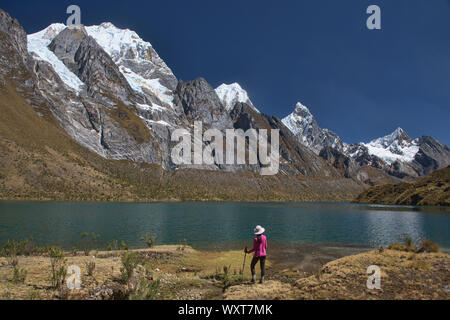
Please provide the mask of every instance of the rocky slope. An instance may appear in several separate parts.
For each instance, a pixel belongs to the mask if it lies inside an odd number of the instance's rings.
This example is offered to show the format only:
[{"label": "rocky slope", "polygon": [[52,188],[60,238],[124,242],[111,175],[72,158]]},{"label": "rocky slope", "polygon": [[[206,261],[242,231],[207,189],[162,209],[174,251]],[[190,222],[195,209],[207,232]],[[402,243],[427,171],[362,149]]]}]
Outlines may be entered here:
[{"label": "rocky slope", "polygon": [[390,184],[372,187],[365,191],[355,199],[355,202],[362,203],[390,204],[409,205],[417,205],[450,206],[450,166],[446,168],[438,170],[426,177],[422,178],[415,182],[411,183]]}]

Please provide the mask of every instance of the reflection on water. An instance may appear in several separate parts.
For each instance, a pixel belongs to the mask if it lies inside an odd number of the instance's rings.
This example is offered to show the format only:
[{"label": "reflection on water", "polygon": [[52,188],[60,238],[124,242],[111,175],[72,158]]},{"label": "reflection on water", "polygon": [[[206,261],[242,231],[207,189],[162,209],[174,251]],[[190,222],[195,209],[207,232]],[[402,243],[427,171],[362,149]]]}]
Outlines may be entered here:
[{"label": "reflection on water", "polygon": [[171,244],[187,242],[197,248],[227,248],[230,244],[247,243],[252,237],[252,231],[255,225],[260,224],[266,227],[270,241],[285,243],[326,243],[375,247],[404,239],[406,235],[414,239],[427,238],[438,243],[445,248],[450,248],[450,212],[448,208],[428,208],[385,206],[372,206],[340,203],[336,204],[326,203],[168,203],[142,204],[104,203],[38,203],[4,202],[0,204],[0,243],[4,243],[7,239],[22,240],[30,236],[42,244],[56,243],[69,248],[79,243],[81,232],[94,232],[100,234],[104,241],[123,240],[133,246],[141,245],[140,236],[150,230],[157,234],[157,244]]}]

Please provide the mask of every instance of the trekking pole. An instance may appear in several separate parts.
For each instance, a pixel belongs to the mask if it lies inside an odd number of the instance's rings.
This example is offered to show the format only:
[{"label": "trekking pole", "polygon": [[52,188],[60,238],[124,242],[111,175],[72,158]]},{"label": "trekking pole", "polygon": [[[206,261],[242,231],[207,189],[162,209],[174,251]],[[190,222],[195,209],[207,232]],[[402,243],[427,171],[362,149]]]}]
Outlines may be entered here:
[{"label": "trekking pole", "polygon": [[244,279],[244,275],[245,267],[247,252],[247,248],[246,246],[245,251],[243,266],[242,271],[242,277],[241,275],[242,280]]}]

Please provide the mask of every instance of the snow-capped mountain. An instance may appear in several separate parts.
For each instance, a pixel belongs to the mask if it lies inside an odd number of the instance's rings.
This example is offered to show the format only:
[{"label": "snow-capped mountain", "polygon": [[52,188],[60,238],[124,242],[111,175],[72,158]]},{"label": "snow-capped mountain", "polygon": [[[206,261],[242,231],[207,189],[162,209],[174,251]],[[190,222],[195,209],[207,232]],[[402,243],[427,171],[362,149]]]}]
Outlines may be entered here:
[{"label": "snow-capped mountain", "polygon": [[215,90],[219,98],[226,109],[226,110],[230,112],[238,102],[247,104],[253,108],[256,112],[260,113],[258,109],[254,106],[249,97],[247,92],[237,83],[234,83],[229,85],[225,84],[221,85]]},{"label": "snow-capped mountain", "polygon": [[335,133],[327,129],[321,129],[309,109],[301,103],[298,102],[293,113],[292,113],[282,120],[282,121],[291,131],[300,143],[312,149],[317,155],[325,147],[331,147],[339,151],[343,151],[345,146],[345,145]]},{"label": "snow-capped mountain", "polygon": [[[308,108],[300,103],[296,105],[294,112],[282,121],[276,117],[263,115],[256,109],[245,90],[238,84],[222,85],[214,89],[202,78],[186,82],[178,81],[173,72],[159,56],[150,43],[140,38],[136,32],[126,29],[120,29],[109,23],[86,27],[82,26],[68,27],[62,24],[53,24],[41,31],[27,36],[21,25],[0,9],[0,34],[4,39],[0,44],[0,87],[11,81],[11,74],[15,75],[14,85],[27,102],[41,115],[48,114],[78,143],[105,158],[143,163],[156,164],[167,170],[182,169],[171,161],[171,133],[176,129],[192,130],[193,121],[202,121],[206,127],[213,127],[220,130],[231,128],[246,130],[251,129],[280,129],[281,173],[291,175],[305,175],[327,177],[343,177],[341,168],[345,167],[345,178],[353,178],[360,174],[359,168],[371,166],[398,177],[423,175],[450,163],[450,150],[429,136],[411,140],[402,129],[391,135],[370,142],[351,145],[346,144],[333,132],[321,128]],[[219,163],[207,166],[198,165],[195,169],[232,171],[245,170],[258,171],[260,167],[225,166]]]},{"label": "snow-capped mountain", "polygon": [[[177,79],[170,69],[155,51],[150,43],[143,40],[138,36],[136,32],[126,29],[120,29],[116,27],[111,23],[103,23],[100,25],[89,26],[84,28],[89,36],[93,38],[114,61],[133,89],[138,92],[145,95],[147,93],[151,95],[157,107],[173,107],[173,90],[175,90],[177,83]],[[62,62],[48,47],[56,36],[67,27],[63,24],[59,23],[55,23],[41,31],[28,36],[28,46],[30,53],[34,54],[36,58],[50,63],[66,85],[71,88],[77,91],[81,90],[83,83],[78,77],[65,66]]]},{"label": "snow-capped mountain", "polygon": [[356,172],[354,168],[368,166],[383,170],[389,174],[400,178],[407,177],[415,177],[428,174],[432,171],[447,166],[450,162],[450,152],[449,148],[430,137],[422,137],[413,141],[403,129],[399,128],[389,135],[374,140],[368,143],[347,144],[340,139],[338,135],[326,129],[321,129],[316,120],[308,108],[299,102],[296,106],[294,112],[282,120],[294,135],[300,143],[310,148],[316,153],[328,161],[335,161],[341,159],[340,165],[345,162],[346,170],[351,169],[351,171]]},{"label": "snow-capped mountain", "polygon": [[[151,45],[138,36],[136,32],[126,29],[119,29],[110,23],[87,27],[81,26],[66,27],[62,24],[53,24],[39,32],[28,36],[24,46],[34,59],[32,71],[36,77],[36,96],[40,99],[39,104],[48,106],[55,118],[75,141],[106,158],[157,164],[168,170],[185,168],[171,163],[171,132],[176,129],[191,130],[194,121],[201,121],[205,127],[213,127],[220,130],[235,128],[246,129],[249,124],[257,130],[261,125],[266,129],[274,128],[284,130],[286,143],[281,147],[286,158],[281,164],[282,170],[293,174],[338,175],[331,166],[324,164],[322,160],[305,147],[296,145],[287,128],[259,112],[254,106],[245,90],[237,83],[220,86],[216,91],[202,78],[191,81],[178,81],[172,71],[158,55]],[[222,165],[223,164],[186,166],[194,169],[233,171],[243,170],[260,171],[262,165],[244,166]]]},{"label": "snow-capped mountain", "polygon": [[374,155],[381,159],[389,165],[390,165],[396,161],[409,162],[413,161],[415,157],[419,151],[418,139],[412,140],[402,128],[398,128],[391,134],[381,138],[376,139],[366,144],[362,144],[367,148],[370,155]]}]

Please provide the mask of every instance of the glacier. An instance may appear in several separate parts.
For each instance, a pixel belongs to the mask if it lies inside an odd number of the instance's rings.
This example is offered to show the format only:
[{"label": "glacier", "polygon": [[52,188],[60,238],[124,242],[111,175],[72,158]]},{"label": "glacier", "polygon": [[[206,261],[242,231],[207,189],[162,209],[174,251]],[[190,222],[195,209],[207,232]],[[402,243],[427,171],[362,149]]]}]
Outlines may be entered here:
[{"label": "glacier", "polygon": [[74,73],[70,71],[48,47],[52,41],[60,32],[66,28],[65,24],[55,23],[41,31],[27,36],[28,48],[29,53],[33,55],[36,59],[47,62],[52,66],[66,86],[78,93],[82,91],[84,84]]}]

